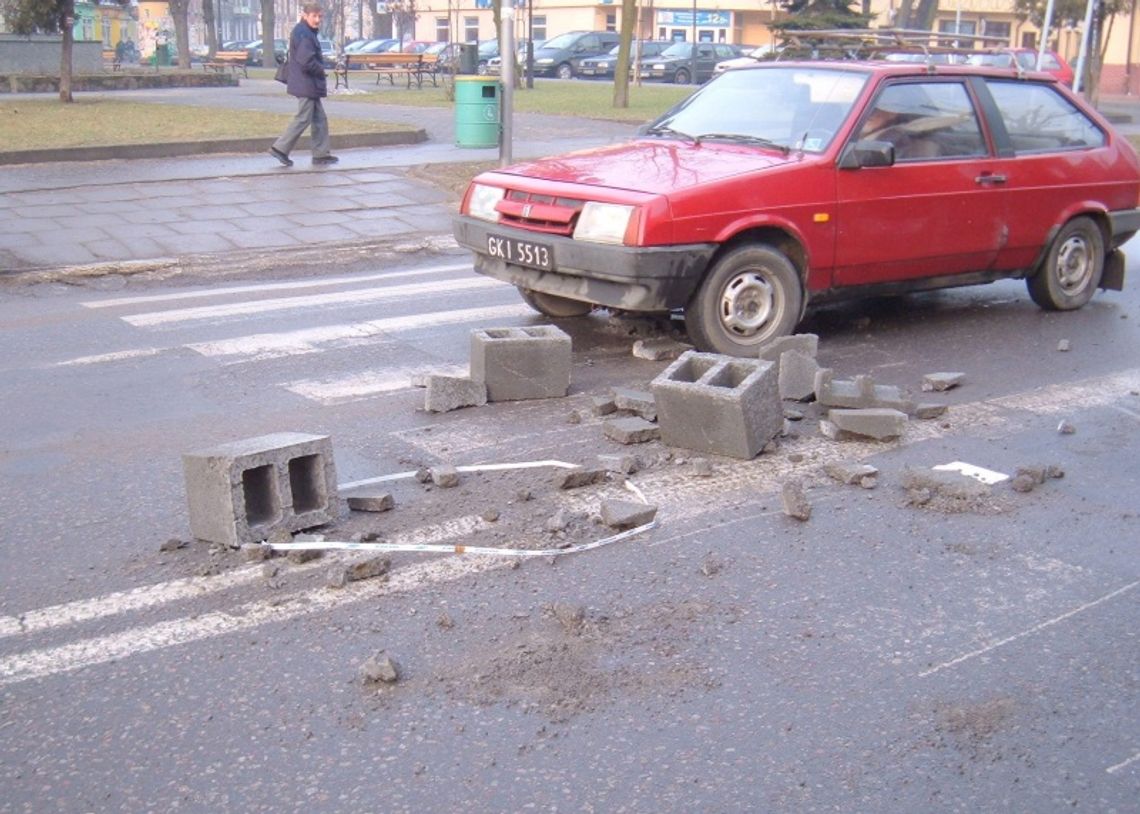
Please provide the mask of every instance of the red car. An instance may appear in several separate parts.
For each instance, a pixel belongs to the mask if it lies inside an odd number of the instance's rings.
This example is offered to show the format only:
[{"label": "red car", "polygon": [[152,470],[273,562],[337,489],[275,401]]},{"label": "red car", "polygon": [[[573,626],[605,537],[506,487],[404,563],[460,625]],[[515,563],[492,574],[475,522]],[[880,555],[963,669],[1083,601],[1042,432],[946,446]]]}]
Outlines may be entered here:
[{"label": "red car", "polygon": [[[1035,49],[1017,48],[996,53],[978,54],[970,55],[967,59],[968,64],[1007,68],[1014,68],[1014,59],[1022,71],[1036,71],[1038,53]],[[1058,81],[1072,88],[1074,80],[1074,71],[1062,56],[1053,51],[1045,51],[1042,57],[1041,70],[1055,77]]]},{"label": "red car", "polygon": [[1046,76],[1018,77],[996,68],[901,63],[775,62],[726,72],[660,117],[631,142],[514,165],[481,174],[471,181],[453,225],[457,241],[475,253],[475,271],[516,285],[528,304],[552,318],[581,315],[598,306],[637,313],[683,309],[689,338],[702,350],[752,357],[760,344],[793,331],[808,305],[839,297],[947,287],[1024,277],[1033,300],[1045,309],[1071,310],[1087,303],[1098,288],[1122,289],[1125,258],[1118,248],[1140,228],[1140,162],[1131,145],[1079,98]]}]

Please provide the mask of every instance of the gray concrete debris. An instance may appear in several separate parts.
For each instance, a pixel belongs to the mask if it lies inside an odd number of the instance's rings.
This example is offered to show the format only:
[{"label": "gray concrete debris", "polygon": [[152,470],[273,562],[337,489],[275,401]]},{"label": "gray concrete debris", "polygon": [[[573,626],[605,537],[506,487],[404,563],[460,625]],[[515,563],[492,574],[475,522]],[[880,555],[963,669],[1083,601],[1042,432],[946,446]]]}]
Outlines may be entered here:
[{"label": "gray concrete debris", "polygon": [[390,566],[390,559],[385,556],[375,556],[345,564],[338,564],[330,569],[327,575],[326,583],[329,587],[338,588],[343,587],[348,583],[372,578],[386,574]]},{"label": "gray concrete debris", "polygon": [[938,470],[917,470],[905,467],[900,477],[900,486],[909,491],[926,491],[931,494],[939,494],[947,497],[961,499],[974,499],[991,494],[991,487],[973,478],[958,472]]},{"label": "gray concrete debris", "polygon": [[273,555],[273,550],[267,546],[257,543],[243,543],[240,547],[240,553],[246,562],[260,562],[270,559]]},{"label": "gray concrete debris", "polygon": [[632,355],[637,358],[653,361],[663,361],[676,359],[683,353],[693,348],[689,345],[667,338],[657,338],[655,339],[639,339],[634,342],[632,349]]},{"label": "gray concrete debris", "polygon": [[500,513],[498,509],[491,508],[483,511],[480,515],[481,519],[487,522],[497,522],[500,517]]},{"label": "gray concrete debris", "polygon": [[939,404],[926,402],[917,404],[914,410],[915,417],[921,419],[932,419],[937,418],[945,414],[948,408],[946,404]]},{"label": "gray concrete debris", "polygon": [[783,411],[783,415],[786,421],[796,422],[804,420],[805,415],[803,411],[791,408],[785,407]]},{"label": "gray concrete debris", "polygon": [[322,558],[324,551],[313,549],[302,549],[300,550],[291,550],[286,555],[289,562],[295,564],[301,564]]},{"label": "gray concrete debris", "polygon": [[598,459],[599,465],[603,467],[608,471],[628,475],[634,474],[642,468],[642,464],[639,458],[635,455],[623,454],[599,454]]},{"label": "gray concrete debris", "polygon": [[366,512],[385,512],[391,510],[394,506],[394,499],[391,493],[386,491],[368,492],[359,491],[346,497],[346,501],[350,510]]},{"label": "gray concrete debris", "polygon": [[614,413],[618,408],[612,395],[610,396],[596,396],[592,398],[592,411],[595,416],[602,416]]},{"label": "gray concrete debris", "polygon": [[779,360],[778,386],[781,399],[796,401],[807,401],[815,397],[815,376],[820,367],[814,357],[798,350],[784,351]]},{"label": "gray concrete debris", "polygon": [[814,334],[797,334],[793,335],[777,337],[759,348],[758,359],[780,363],[782,356],[785,352],[794,351],[815,359],[818,354],[818,336]]},{"label": "gray concrete debris", "polygon": [[649,442],[660,438],[660,430],[658,426],[639,417],[634,416],[607,420],[603,424],[603,432],[606,437],[621,444],[632,444]]},{"label": "gray concrete debris", "polygon": [[466,377],[462,377],[433,374],[428,376],[425,397],[425,410],[432,412],[445,412],[465,407],[486,405],[488,400],[488,392],[485,383]]},{"label": "gray concrete debris", "polygon": [[555,602],[550,607],[550,611],[566,632],[576,635],[581,633],[585,623],[585,608],[581,605],[563,602]]},{"label": "gray concrete debris", "polygon": [[948,390],[961,385],[964,380],[965,373],[961,372],[938,372],[924,375],[922,383],[922,390],[926,392],[935,391],[939,392]]},{"label": "gray concrete debris", "polygon": [[491,328],[472,331],[470,368],[471,378],[486,385],[488,401],[498,401],[553,398],[566,396],[570,384],[572,348],[570,336],[553,325]]},{"label": "gray concrete debris", "polygon": [[866,478],[873,478],[878,475],[879,470],[875,467],[867,464],[845,462],[825,465],[824,470],[826,474],[843,484],[850,485],[859,484]]},{"label": "gray concrete debris", "polygon": [[1070,340],[1066,339],[1062,339],[1058,341],[1057,350],[1060,352],[1068,352],[1070,349]]},{"label": "gray concrete debris", "polygon": [[858,484],[864,489],[870,490],[876,488],[878,484],[878,480],[877,475],[871,475],[861,478]]},{"label": "gray concrete debris", "polygon": [[386,652],[380,651],[365,661],[361,667],[361,677],[365,684],[385,683],[390,684],[395,683],[399,680],[400,672],[398,665]]},{"label": "gray concrete debris", "polygon": [[1018,466],[1015,472],[1015,477],[1019,477],[1024,476],[1029,478],[1037,485],[1044,484],[1048,476],[1048,467],[1044,465],[1028,465],[1024,466]]},{"label": "gray concrete debris", "polygon": [[562,470],[556,473],[554,480],[555,487],[562,490],[577,488],[603,482],[607,479],[607,470],[600,468],[580,468],[572,470]]},{"label": "gray concrete debris", "polygon": [[699,570],[702,575],[706,577],[711,577],[723,570],[723,565],[711,552],[706,555],[701,564]]},{"label": "gray concrete debris", "polygon": [[889,440],[897,438],[903,433],[908,419],[906,414],[900,411],[886,408],[869,408],[867,409],[833,409],[828,411],[828,419],[821,422],[821,430],[826,436],[835,440],[847,440],[857,437],[872,438],[876,440]]},{"label": "gray concrete debris", "polygon": [[176,538],[170,538],[160,544],[159,551],[165,553],[174,551],[180,549],[189,545],[189,542]]},{"label": "gray concrete debris", "polygon": [[545,520],[543,526],[544,530],[551,533],[563,531],[569,526],[570,520],[569,513],[564,509],[560,508],[552,515]]},{"label": "gray concrete debris", "polygon": [[426,467],[419,467],[415,473],[415,479],[420,483],[429,483],[432,479],[432,474],[430,469]]},{"label": "gray concrete debris", "polygon": [[655,505],[617,499],[606,499],[601,502],[601,515],[603,522],[608,526],[620,530],[632,528],[646,524],[654,519],[657,509]]},{"label": "gray concrete debris", "polygon": [[1062,420],[1057,427],[1057,432],[1064,435],[1073,434],[1076,432],[1076,427],[1069,420]]},{"label": "gray concrete debris", "polygon": [[443,488],[450,488],[458,486],[460,481],[459,473],[454,465],[443,464],[432,468],[431,473],[432,482],[437,486]]},{"label": "gray concrete debris", "polygon": [[454,628],[455,623],[451,616],[446,611],[442,611],[438,617],[437,616],[436,625],[441,629],[448,630]]},{"label": "gray concrete debris", "polygon": [[1011,488],[1015,491],[1021,493],[1027,493],[1032,491],[1038,483],[1032,476],[1024,474],[1017,474],[1011,481]]},{"label": "gray concrete debris", "polygon": [[614,388],[613,392],[614,402],[617,409],[632,412],[648,421],[657,421],[657,407],[653,394],[646,391],[627,388]]},{"label": "gray concrete debris", "polygon": [[711,477],[713,474],[713,467],[711,462],[705,458],[694,458],[691,463],[693,475],[697,477]]},{"label": "gray concrete debris", "polygon": [[895,409],[908,414],[914,411],[914,402],[898,387],[883,385],[876,385],[871,377],[866,375],[858,375],[852,380],[835,380],[833,371],[829,368],[820,368],[816,373],[814,387],[817,402],[822,406],[842,408],[871,408],[875,407]]},{"label": "gray concrete debris", "polygon": [[781,488],[781,500],[784,513],[788,516],[800,521],[806,521],[810,519],[812,508],[806,496],[802,482],[798,480],[792,480],[783,484]]}]

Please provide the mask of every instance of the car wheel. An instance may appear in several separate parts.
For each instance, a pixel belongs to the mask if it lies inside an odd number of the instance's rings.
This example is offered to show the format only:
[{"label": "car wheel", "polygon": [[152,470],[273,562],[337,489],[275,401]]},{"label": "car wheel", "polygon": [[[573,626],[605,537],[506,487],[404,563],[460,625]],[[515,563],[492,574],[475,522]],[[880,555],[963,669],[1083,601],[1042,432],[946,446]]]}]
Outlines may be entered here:
[{"label": "car wheel", "polygon": [[519,286],[518,291],[526,304],[541,314],[554,318],[566,318],[584,316],[593,310],[592,304],[529,289]]},{"label": "car wheel", "polygon": [[1046,310],[1072,310],[1082,307],[1092,298],[1100,282],[1104,267],[1105,255],[1103,235],[1094,221],[1086,217],[1077,217],[1065,224],[1056,236],[1042,264],[1033,276],[1026,279],[1030,296],[1037,305]]},{"label": "car wheel", "polygon": [[801,280],[793,264],[784,254],[769,245],[753,244],[733,249],[718,259],[697,290],[685,311],[685,323],[690,338],[700,350],[744,357],[755,357],[759,347],[774,338],[791,333],[800,319],[804,301]]},{"label": "car wheel", "polygon": [[567,63],[561,63],[557,69],[557,75],[559,79],[567,80],[573,78],[574,74],[572,66]]},{"label": "car wheel", "polygon": [[674,75],[674,83],[679,84],[688,84],[690,80],[689,72],[684,69],[679,69]]}]

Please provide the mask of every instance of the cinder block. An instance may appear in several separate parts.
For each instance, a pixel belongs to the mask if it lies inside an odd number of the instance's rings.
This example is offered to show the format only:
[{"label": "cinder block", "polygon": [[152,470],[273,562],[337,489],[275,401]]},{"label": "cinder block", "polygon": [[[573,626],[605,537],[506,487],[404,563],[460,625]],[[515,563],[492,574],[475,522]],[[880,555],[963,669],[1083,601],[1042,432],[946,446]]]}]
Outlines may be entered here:
[{"label": "cinder block", "polygon": [[781,398],[798,401],[806,401],[812,398],[815,392],[815,377],[819,367],[814,357],[804,352],[795,349],[783,352],[779,358],[778,386]]},{"label": "cinder block", "polygon": [[279,433],[233,442],[182,455],[191,531],[196,538],[237,547],[244,542],[259,542],[278,529],[291,532],[332,522],[338,513],[335,468],[330,437],[296,433]]},{"label": "cinder block", "polygon": [[657,407],[662,439],[667,444],[697,451],[744,459],[752,458],[783,429],[783,413],[778,390],[776,365],[770,361],[742,359],[692,351],[684,354],[657,377],[651,384]]},{"label": "cinder block", "polygon": [[555,326],[535,326],[518,328],[493,328],[472,331],[470,368],[472,380],[486,384],[488,401],[500,401],[562,397],[567,394],[570,383],[571,355],[571,338]]},{"label": "cinder block", "polygon": [[779,362],[783,353],[794,350],[809,356],[814,359],[818,353],[818,336],[814,334],[794,334],[796,335],[777,337],[759,348],[758,358],[768,361]]},{"label": "cinder block", "polygon": [[852,380],[835,380],[832,368],[820,368],[815,375],[814,390],[817,401],[821,406],[844,408],[886,408],[898,410],[910,414],[915,410],[914,402],[897,387],[882,385],[875,385],[872,378],[866,375],[858,375]]},{"label": "cinder block", "polygon": [[487,402],[487,390],[484,383],[465,377],[431,374],[426,378],[425,410],[432,412],[443,412],[469,406],[484,406]]}]

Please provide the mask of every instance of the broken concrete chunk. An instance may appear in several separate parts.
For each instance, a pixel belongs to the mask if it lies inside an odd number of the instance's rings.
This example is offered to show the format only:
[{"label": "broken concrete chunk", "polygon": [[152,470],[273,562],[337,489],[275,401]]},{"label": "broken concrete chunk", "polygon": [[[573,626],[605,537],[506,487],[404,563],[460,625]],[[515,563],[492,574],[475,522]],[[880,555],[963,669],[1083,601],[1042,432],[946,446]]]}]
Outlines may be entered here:
[{"label": "broken concrete chunk", "polygon": [[973,478],[958,472],[941,470],[916,470],[907,468],[901,473],[900,486],[910,491],[927,491],[931,494],[940,494],[947,497],[964,499],[981,497],[991,494],[991,487]]},{"label": "broken concrete chunk", "polygon": [[1021,493],[1026,493],[1031,492],[1038,483],[1032,476],[1024,474],[1017,474],[1011,481],[1011,488],[1015,491]]},{"label": "broken concrete chunk", "polygon": [[415,473],[415,479],[420,483],[427,483],[431,481],[432,477],[431,470],[426,467],[419,467]]},{"label": "broken concrete chunk", "polygon": [[570,525],[570,514],[564,509],[560,508],[551,516],[544,521],[543,527],[546,532],[558,532],[563,531]]},{"label": "broken concrete chunk", "polygon": [[290,563],[297,564],[302,564],[313,560],[320,559],[323,555],[322,550],[312,549],[301,549],[297,550],[292,550],[287,553],[287,558]]},{"label": "broken concrete chunk", "polygon": [[564,470],[557,473],[554,479],[555,487],[561,489],[573,489],[606,481],[607,471],[601,468],[580,468],[572,470]]},{"label": "broken concrete chunk", "polygon": [[641,469],[641,462],[635,455],[611,454],[599,454],[598,459],[599,465],[608,471],[628,475],[633,474]]},{"label": "broken concrete chunk", "polygon": [[345,564],[339,564],[335,566],[328,572],[326,584],[330,587],[338,588],[343,587],[348,583],[372,578],[386,574],[390,566],[390,559],[384,556],[375,556]]},{"label": "broken concrete chunk", "polygon": [[836,434],[827,436],[839,441],[855,436],[871,438],[878,440],[889,440],[899,437],[904,431],[908,418],[906,414],[897,410],[886,408],[869,408],[865,409],[829,409],[827,422],[836,429]]},{"label": "broken concrete chunk", "polygon": [[842,484],[851,485],[861,483],[864,478],[874,478],[878,473],[877,468],[868,464],[850,463],[834,463],[824,466],[825,473]]},{"label": "broken concrete chunk", "polygon": [[947,411],[947,405],[943,404],[929,403],[921,403],[917,404],[914,410],[915,417],[921,419],[933,419],[941,416]]},{"label": "broken concrete chunk", "polygon": [[1069,420],[1062,420],[1058,425],[1057,432],[1064,435],[1073,434],[1076,432],[1076,427]]},{"label": "broken concrete chunk", "polygon": [[821,368],[815,374],[814,389],[816,400],[821,406],[843,408],[870,408],[875,407],[895,409],[907,413],[914,412],[914,403],[898,387],[883,385],[875,385],[872,378],[866,375],[858,375],[852,380],[835,380],[833,371],[829,368]]},{"label": "broken concrete chunk", "polygon": [[487,522],[497,522],[500,517],[500,513],[498,509],[491,508],[483,511],[480,515],[481,519]]},{"label": "broken concrete chunk", "polygon": [[458,471],[455,466],[444,464],[431,468],[431,481],[437,486],[443,488],[449,488],[458,486],[460,480]]},{"label": "broken concrete chunk", "polygon": [[938,372],[924,375],[922,383],[922,390],[927,392],[934,391],[940,392],[948,390],[958,386],[964,381],[965,374],[961,372]]},{"label": "broken concrete chunk", "polygon": [[637,358],[653,361],[662,361],[675,359],[688,350],[693,349],[690,345],[667,338],[657,338],[655,339],[639,339],[634,342],[632,349],[632,355]]},{"label": "broken concrete chunk", "polygon": [[608,499],[601,502],[601,518],[606,525],[619,530],[632,528],[646,524],[654,519],[657,509],[656,505],[646,504],[618,499]]},{"label": "broken concrete chunk", "polygon": [[189,545],[189,541],[184,541],[178,538],[170,538],[159,545],[159,551],[164,553],[174,551]]},{"label": "broken concrete chunk", "polygon": [[488,402],[486,384],[467,377],[461,377],[433,374],[428,377],[425,395],[425,410],[432,412],[445,412],[469,406],[483,406]]},{"label": "broken concrete chunk", "polygon": [[599,416],[608,415],[614,413],[617,409],[613,396],[596,396],[592,398],[592,411],[595,416]]},{"label": "broken concrete chunk", "polygon": [[382,491],[374,492],[358,492],[347,496],[346,501],[350,510],[368,512],[383,512],[391,510],[394,506],[394,499],[391,493]]},{"label": "broken concrete chunk", "polygon": [[782,363],[781,357],[784,353],[792,351],[808,356],[815,360],[818,353],[818,336],[814,334],[797,334],[793,335],[778,337],[760,347],[758,353],[758,359]]},{"label": "broken concrete chunk", "polygon": [[649,421],[655,421],[657,417],[657,409],[654,397],[650,392],[626,388],[614,388],[613,393],[615,406],[620,410],[632,412]]},{"label": "broken concrete chunk", "polygon": [[1035,484],[1044,484],[1048,476],[1048,467],[1044,465],[1030,465],[1028,466],[1019,466],[1015,471],[1015,477],[1024,476],[1031,478]]},{"label": "broken concrete chunk", "polygon": [[1061,339],[1058,343],[1057,350],[1060,352],[1068,352],[1070,349],[1070,341],[1067,339]]},{"label": "broken concrete chunk", "polygon": [[273,552],[270,547],[257,543],[243,543],[240,547],[240,552],[243,558],[247,562],[257,562],[267,560],[272,557]]},{"label": "broken concrete chunk", "polygon": [[705,458],[694,458],[691,463],[693,474],[698,477],[711,477],[713,474],[713,467],[711,462]]},{"label": "broken concrete chunk", "polygon": [[384,651],[380,651],[365,661],[361,668],[361,676],[365,684],[386,683],[396,683],[399,679],[399,668],[396,662]]},{"label": "broken concrete chunk", "polygon": [[1047,474],[1049,478],[1058,479],[1063,478],[1065,473],[1062,467],[1058,465],[1049,465],[1047,468]]},{"label": "broken concrete chunk", "polygon": [[798,350],[789,350],[780,355],[779,361],[778,386],[781,400],[808,401],[815,396],[815,377],[819,367],[814,357]]},{"label": "broken concrete chunk", "polygon": [[625,418],[611,419],[604,422],[603,431],[606,437],[621,444],[628,444],[643,443],[660,438],[660,430],[657,425],[647,421],[642,418],[634,416]]},{"label": "broken concrete chunk", "polygon": [[781,488],[781,500],[784,513],[788,516],[800,521],[806,521],[810,518],[812,507],[805,494],[802,482],[798,480],[793,480],[783,484]]},{"label": "broken concrete chunk", "polygon": [[585,608],[580,605],[563,602],[556,602],[550,607],[550,611],[566,632],[577,635],[581,633],[585,620]]}]

